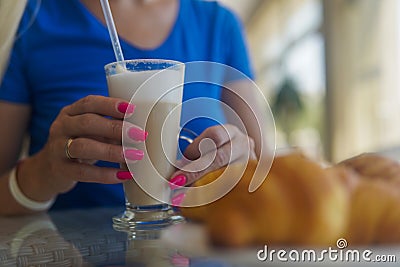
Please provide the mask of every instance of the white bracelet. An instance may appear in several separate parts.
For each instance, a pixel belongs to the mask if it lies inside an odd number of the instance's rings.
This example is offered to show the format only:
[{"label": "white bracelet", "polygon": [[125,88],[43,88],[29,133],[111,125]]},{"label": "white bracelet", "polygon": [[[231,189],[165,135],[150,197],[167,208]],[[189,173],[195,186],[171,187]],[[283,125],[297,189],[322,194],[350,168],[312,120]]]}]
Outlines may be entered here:
[{"label": "white bracelet", "polygon": [[19,187],[16,178],[16,168],[17,167],[13,168],[10,174],[9,181],[9,187],[11,194],[18,203],[24,207],[31,210],[36,211],[42,211],[46,210],[54,203],[54,199],[44,202],[40,202],[34,201],[25,196]]}]

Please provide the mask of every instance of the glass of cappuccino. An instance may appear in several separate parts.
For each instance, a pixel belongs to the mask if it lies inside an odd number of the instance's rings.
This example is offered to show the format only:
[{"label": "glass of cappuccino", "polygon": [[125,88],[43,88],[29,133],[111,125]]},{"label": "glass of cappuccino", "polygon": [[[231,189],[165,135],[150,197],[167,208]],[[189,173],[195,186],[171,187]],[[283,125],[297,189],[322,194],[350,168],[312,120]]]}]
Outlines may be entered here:
[{"label": "glass of cappuccino", "polygon": [[[114,216],[113,221],[115,229],[125,231],[150,230],[162,228],[173,223],[181,221],[182,217],[169,204],[171,192],[168,181],[175,169],[173,165],[177,157],[183,87],[185,64],[175,61],[156,59],[139,59],[111,63],[105,66],[108,89],[110,97],[121,98],[136,106],[133,114],[125,116],[123,126],[122,142],[123,148],[134,148],[144,151],[143,159],[135,162],[127,160],[122,167],[129,170],[135,179],[123,183],[126,203],[126,208],[122,215]],[[148,132],[145,142],[135,142],[127,134],[132,127],[138,127]]]}]

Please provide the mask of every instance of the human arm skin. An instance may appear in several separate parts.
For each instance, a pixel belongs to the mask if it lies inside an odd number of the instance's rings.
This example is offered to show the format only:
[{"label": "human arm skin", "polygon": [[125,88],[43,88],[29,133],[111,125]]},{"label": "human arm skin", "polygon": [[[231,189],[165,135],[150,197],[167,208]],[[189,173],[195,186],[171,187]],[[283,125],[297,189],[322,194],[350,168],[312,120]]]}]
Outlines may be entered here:
[{"label": "human arm skin", "polygon": [[[256,156],[260,157],[262,151],[267,152],[268,147],[264,143],[263,134],[262,130],[268,126],[266,118],[267,111],[263,111],[257,99],[258,98],[264,97],[255,85],[249,80],[240,80],[227,84],[227,89],[222,90],[221,100],[233,109],[240,118],[246,128],[248,136],[254,140]],[[229,122],[235,125],[237,124],[235,118],[230,118],[228,113],[227,118]]]},{"label": "human arm skin", "polygon": [[[237,119],[234,119],[228,116],[228,124],[221,126],[214,126],[207,129],[188,146],[184,154],[189,160],[196,160],[183,165],[183,169],[177,171],[172,177],[171,183],[175,182],[174,178],[184,174],[186,181],[184,185],[192,183],[207,173],[220,168],[235,161],[259,158],[261,156],[266,163],[272,158],[273,151],[268,151],[272,148],[266,144],[264,135],[263,129],[267,127],[267,121],[263,112],[256,100],[261,94],[259,91],[255,92],[256,88],[252,82],[247,80],[239,80],[226,85],[230,90],[223,89],[221,100],[231,108],[239,117],[246,129],[241,129]],[[207,138],[212,140],[217,147],[216,151],[208,150],[200,152],[199,145],[202,140]],[[182,183],[182,178],[180,178],[178,183]],[[204,169],[200,166],[209,166]],[[177,184],[181,186],[184,184]]]},{"label": "human arm skin", "polygon": [[0,101],[0,122],[2,126],[0,129],[0,138],[1,136],[0,148],[0,214],[4,215],[9,214],[28,213],[29,211],[17,203],[10,193],[8,184],[9,180],[10,171],[16,163],[20,154],[23,140],[30,116],[30,107],[27,105],[14,104],[2,101]]},{"label": "human arm skin", "polygon": [[[78,181],[111,184],[120,183],[127,179],[127,174],[121,175],[122,170],[113,168],[100,167],[87,163],[99,160],[120,163],[125,162],[123,149],[121,145],[122,131],[122,122],[125,112],[120,111],[119,107],[120,103],[128,104],[120,99],[98,96],[87,96],[70,105],[63,108],[49,129],[49,136],[46,144],[39,152],[23,160],[18,168],[17,177],[17,182],[22,192],[30,199],[39,202],[45,202],[72,189]],[[9,138],[7,144],[0,145],[0,153],[2,158],[0,186],[0,215],[8,215],[23,214],[32,212],[19,205],[13,198],[9,191],[9,170],[15,166],[19,153],[23,137],[29,117],[29,108],[0,102],[0,124],[5,126],[7,122],[10,127],[2,127],[0,134],[5,138]],[[65,144],[69,138],[74,138],[69,150],[72,156],[81,160],[71,160],[66,157],[65,150]],[[11,123],[10,118],[17,123]],[[116,119],[110,119],[105,117],[111,117]],[[143,131],[143,140],[145,135]]]}]

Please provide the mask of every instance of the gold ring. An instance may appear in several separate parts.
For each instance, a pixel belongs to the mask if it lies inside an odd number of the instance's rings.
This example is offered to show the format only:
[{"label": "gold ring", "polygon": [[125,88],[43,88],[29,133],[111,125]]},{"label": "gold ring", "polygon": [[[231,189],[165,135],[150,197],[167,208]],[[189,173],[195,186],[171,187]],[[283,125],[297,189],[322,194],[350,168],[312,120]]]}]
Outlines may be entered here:
[{"label": "gold ring", "polygon": [[73,138],[69,138],[66,143],[65,147],[65,151],[66,157],[70,160],[74,160],[77,158],[72,157],[69,150],[70,146],[74,139]]}]

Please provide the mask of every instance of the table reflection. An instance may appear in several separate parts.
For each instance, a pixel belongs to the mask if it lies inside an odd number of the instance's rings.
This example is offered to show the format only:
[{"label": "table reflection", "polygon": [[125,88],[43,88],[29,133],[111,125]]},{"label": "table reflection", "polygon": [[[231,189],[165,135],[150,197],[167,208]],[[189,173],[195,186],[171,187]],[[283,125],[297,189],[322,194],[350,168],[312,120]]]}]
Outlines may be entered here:
[{"label": "table reflection", "polygon": [[[333,262],[328,260],[323,262],[300,262],[258,261],[256,255],[260,247],[242,248],[237,250],[218,248],[209,244],[205,230],[202,226],[191,223],[182,223],[170,226],[157,232],[151,232],[139,235],[114,230],[111,219],[114,215],[119,214],[122,210],[105,208],[101,209],[77,210],[52,212],[30,216],[10,217],[0,217],[0,266],[102,266],[115,267],[119,266],[158,267],[168,266],[179,267],[219,267],[286,266],[364,266],[366,262]],[[375,255],[395,255],[400,259],[399,246],[390,246],[386,247],[369,247]],[[386,262],[384,266],[397,266],[399,262]],[[282,247],[270,248],[276,250]],[[283,247],[287,250],[294,248]]]},{"label": "table reflection", "polygon": [[206,256],[210,253],[205,233],[202,227],[185,223],[179,224],[145,235],[137,236],[114,230],[112,224],[111,217],[121,211],[114,209],[94,209],[92,210],[78,210],[53,212],[29,216],[0,218],[0,266],[150,266],[174,266],[178,267],[199,266],[233,266],[226,261]]}]

